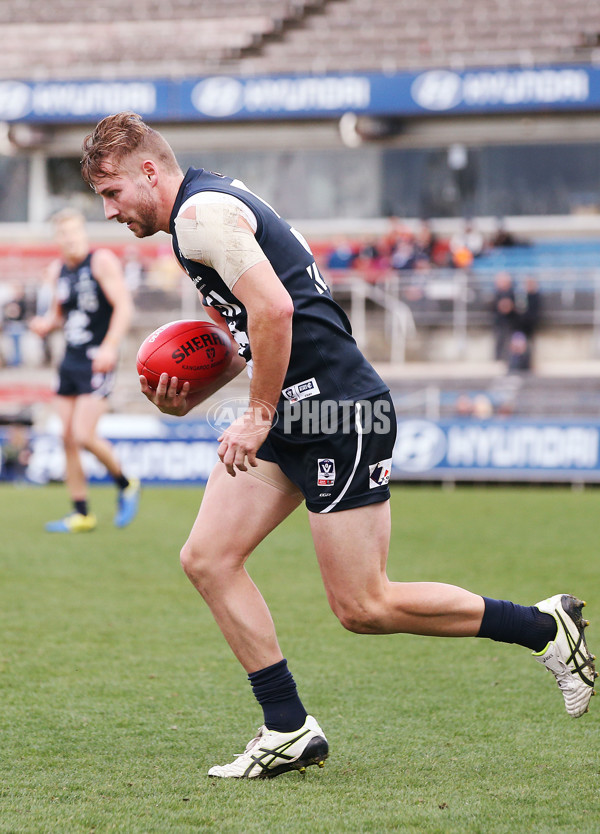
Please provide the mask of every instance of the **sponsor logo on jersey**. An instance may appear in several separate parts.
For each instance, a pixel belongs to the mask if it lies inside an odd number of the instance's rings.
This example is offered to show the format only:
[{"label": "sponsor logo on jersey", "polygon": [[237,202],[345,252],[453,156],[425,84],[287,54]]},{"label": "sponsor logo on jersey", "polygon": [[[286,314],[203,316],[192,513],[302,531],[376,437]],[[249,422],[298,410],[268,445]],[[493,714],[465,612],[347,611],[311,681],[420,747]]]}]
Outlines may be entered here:
[{"label": "sponsor logo on jersey", "polygon": [[371,489],[387,485],[390,479],[392,462],[392,458],[369,465],[369,488]]},{"label": "sponsor logo on jersey", "polygon": [[335,461],[332,459],[318,459],[318,465],[317,484],[320,486],[334,486],[336,474],[335,469]]},{"label": "sponsor logo on jersey", "polygon": [[311,378],[283,389],[282,394],[289,402],[293,403],[311,397],[315,396],[321,392],[315,378]]}]

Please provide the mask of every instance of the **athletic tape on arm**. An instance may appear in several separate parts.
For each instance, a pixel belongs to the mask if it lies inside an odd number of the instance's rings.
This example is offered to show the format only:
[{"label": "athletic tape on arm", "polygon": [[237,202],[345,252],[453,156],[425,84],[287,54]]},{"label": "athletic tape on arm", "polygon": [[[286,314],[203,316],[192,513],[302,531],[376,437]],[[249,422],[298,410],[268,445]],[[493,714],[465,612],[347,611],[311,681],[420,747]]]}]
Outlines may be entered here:
[{"label": "athletic tape on arm", "polygon": [[215,269],[230,289],[247,269],[267,259],[252,233],[244,226],[238,224],[242,216],[240,209],[235,206],[223,203],[195,204],[195,219],[178,216],[174,222],[180,251],[185,258],[203,263]]}]

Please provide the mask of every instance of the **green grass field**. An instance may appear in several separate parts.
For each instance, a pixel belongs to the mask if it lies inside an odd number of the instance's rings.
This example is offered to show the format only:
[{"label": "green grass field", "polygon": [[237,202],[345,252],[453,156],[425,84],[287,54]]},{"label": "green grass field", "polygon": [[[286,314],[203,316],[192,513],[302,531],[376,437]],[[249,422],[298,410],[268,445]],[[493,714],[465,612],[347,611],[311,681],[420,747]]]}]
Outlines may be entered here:
[{"label": "green grass field", "polygon": [[[344,632],[328,609],[302,508],[264,542],[249,566],[273,611],[281,642],[305,704],[328,733],[331,753],[325,767],[261,782],[213,781],[206,777],[207,768],[241,751],[263,718],[243,673],[231,655],[203,603],[181,571],[177,554],[197,511],[199,490],[146,489],[139,519],[125,531],[112,528],[113,491],[96,487],[91,497],[101,525],[94,534],[55,537],[44,532],[42,523],[66,510],[64,487],[0,488],[0,831],[25,833],[150,832],[290,833],[385,832],[600,832],[600,697],[583,719],[569,719],[554,679],[521,648],[479,640],[444,640],[406,636],[364,637]],[[393,488],[393,538],[389,569],[392,579],[449,581],[485,594],[528,604],[566,590],[587,598],[591,649],[600,654],[600,567],[598,561],[598,492],[532,488],[461,488],[454,491]]]}]

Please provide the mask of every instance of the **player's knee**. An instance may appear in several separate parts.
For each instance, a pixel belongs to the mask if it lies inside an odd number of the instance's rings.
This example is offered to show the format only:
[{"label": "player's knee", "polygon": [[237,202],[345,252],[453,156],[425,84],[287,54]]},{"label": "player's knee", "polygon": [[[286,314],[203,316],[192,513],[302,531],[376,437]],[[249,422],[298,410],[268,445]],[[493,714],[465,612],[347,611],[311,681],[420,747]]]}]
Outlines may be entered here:
[{"label": "player's knee", "polygon": [[344,601],[332,602],[332,610],[344,628],[351,632],[361,634],[371,634],[380,632],[381,612],[377,604],[371,601],[362,602],[354,599]]},{"label": "player's knee", "polygon": [[192,546],[189,541],[182,546],[180,553],[180,563],[182,568],[188,577],[192,578],[199,570],[200,561],[199,556],[198,549]]},{"label": "player's knee", "polygon": [[209,580],[211,573],[211,565],[212,561],[208,556],[208,548],[197,542],[192,543],[188,540],[183,546],[180,552],[180,563],[185,573],[192,582],[196,585],[203,583]]},{"label": "player's knee", "polygon": [[76,447],[80,449],[89,450],[92,444],[93,435],[87,432],[79,430],[75,430],[72,434],[72,444]]}]

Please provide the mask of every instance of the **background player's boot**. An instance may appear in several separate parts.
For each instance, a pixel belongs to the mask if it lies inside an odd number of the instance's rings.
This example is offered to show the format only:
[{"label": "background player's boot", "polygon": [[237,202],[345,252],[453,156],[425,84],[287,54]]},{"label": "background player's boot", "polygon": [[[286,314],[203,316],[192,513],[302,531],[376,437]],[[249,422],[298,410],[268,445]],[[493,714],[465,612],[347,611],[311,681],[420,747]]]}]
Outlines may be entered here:
[{"label": "background player's boot", "polygon": [[282,733],[270,730],[264,726],[260,728],[256,737],[249,742],[244,752],[236,757],[229,765],[211,767],[208,772],[209,776],[224,778],[270,778],[291,770],[303,772],[307,766],[316,764],[322,767],[328,755],[328,744],[325,736],[315,719],[311,716],[307,716],[305,723],[300,729],[290,733]]},{"label": "background player's boot", "polygon": [[48,522],[45,526],[46,531],[51,532],[74,533],[89,532],[94,530],[97,525],[97,520],[95,515],[91,514],[84,515],[76,512],[74,512],[61,519],[54,521]]},{"label": "background player's boot", "polygon": [[130,478],[128,486],[124,489],[119,491],[117,502],[117,510],[114,519],[114,525],[119,528],[125,527],[131,523],[137,514],[141,492],[141,485],[139,479],[135,478]]},{"label": "background player's boot", "polygon": [[557,635],[541,652],[534,653],[534,658],[555,675],[559,687],[563,694],[567,712],[574,717],[578,717],[587,712],[590,699],[594,692],[594,683],[597,676],[594,665],[594,656],[589,653],[583,629],[590,623],[582,618],[581,611],[585,603],[572,595],[560,594],[535,604],[538,609],[553,616],[557,624]]}]

